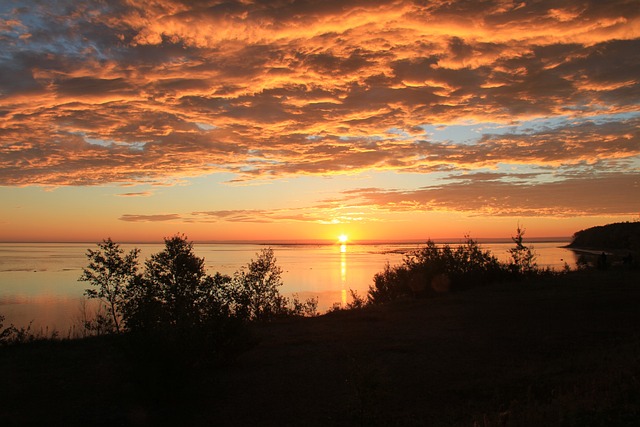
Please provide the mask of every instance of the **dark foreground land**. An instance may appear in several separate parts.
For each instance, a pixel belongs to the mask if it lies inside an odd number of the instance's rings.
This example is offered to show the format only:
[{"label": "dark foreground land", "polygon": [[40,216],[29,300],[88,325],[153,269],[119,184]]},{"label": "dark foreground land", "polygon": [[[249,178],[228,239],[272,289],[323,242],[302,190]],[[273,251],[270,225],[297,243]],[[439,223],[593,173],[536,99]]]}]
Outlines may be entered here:
[{"label": "dark foreground land", "polygon": [[565,276],[484,287],[427,300],[402,302],[359,310],[337,312],[317,318],[292,319],[254,327],[254,345],[227,364],[215,367],[203,364],[184,372],[172,364],[173,355],[146,355],[134,361],[123,349],[120,336],[57,342],[39,342],[0,349],[0,425],[83,425],[310,426],[374,425],[483,426],[639,426],[640,418],[640,271],[578,271]]}]

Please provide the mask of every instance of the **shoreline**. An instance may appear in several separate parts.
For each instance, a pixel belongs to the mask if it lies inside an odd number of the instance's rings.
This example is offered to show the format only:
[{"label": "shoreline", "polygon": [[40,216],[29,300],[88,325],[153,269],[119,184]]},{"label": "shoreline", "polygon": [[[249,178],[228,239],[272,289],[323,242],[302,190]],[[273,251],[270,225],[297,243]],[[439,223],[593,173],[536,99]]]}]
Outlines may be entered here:
[{"label": "shoreline", "polygon": [[605,248],[583,247],[574,247],[570,245],[565,246],[561,247],[581,254],[598,255],[602,254],[603,252],[607,255],[618,256],[622,257],[631,254],[636,254],[638,252],[630,249],[610,248]]}]

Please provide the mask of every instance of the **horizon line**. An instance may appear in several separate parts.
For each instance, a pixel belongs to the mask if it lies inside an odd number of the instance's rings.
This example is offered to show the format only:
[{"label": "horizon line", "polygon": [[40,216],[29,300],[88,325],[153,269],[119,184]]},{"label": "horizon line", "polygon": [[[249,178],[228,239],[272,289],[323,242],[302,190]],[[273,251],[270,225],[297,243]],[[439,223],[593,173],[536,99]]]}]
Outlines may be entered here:
[{"label": "horizon line", "polygon": [[[416,244],[425,243],[430,240],[436,243],[462,243],[468,239],[464,237],[452,238],[380,239],[373,239],[351,240],[341,244],[338,240],[326,239],[240,239],[218,240],[189,240],[194,244],[250,244],[267,246],[270,245],[338,245],[342,244],[353,245],[398,244]],[[101,242],[105,239],[100,239],[99,241],[87,240],[22,240],[18,241],[14,240],[0,240],[0,244],[96,244]],[[573,238],[569,236],[545,236],[543,237],[531,237],[524,240],[535,243],[556,242],[570,242]],[[496,237],[470,238],[479,243],[508,243],[513,241],[512,236],[508,237]],[[119,244],[164,244],[164,240],[133,240],[113,241]]]}]

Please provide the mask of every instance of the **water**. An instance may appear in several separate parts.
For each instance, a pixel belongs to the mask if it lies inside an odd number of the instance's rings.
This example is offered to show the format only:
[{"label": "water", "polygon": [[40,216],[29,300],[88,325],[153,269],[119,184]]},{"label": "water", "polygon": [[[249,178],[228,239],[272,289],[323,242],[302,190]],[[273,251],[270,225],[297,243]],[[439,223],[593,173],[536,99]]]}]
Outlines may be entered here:
[{"label": "water", "polygon": [[[0,244],[0,314],[5,316],[5,327],[11,323],[19,327],[32,323],[32,330],[45,332],[55,330],[65,336],[75,327],[79,326],[83,308],[83,292],[89,283],[77,281],[88,261],[85,255],[87,248],[96,249],[93,244]],[[368,245],[272,245],[278,263],[283,270],[283,285],[280,291],[286,296],[297,294],[299,299],[318,298],[318,310],[323,313],[335,303],[344,304],[350,300],[349,289],[364,297],[375,273],[380,272],[388,261],[392,265],[401,263],[404,252],[418,248],[419,244],[372,244]],[[196,244],[194,248],[197,255],[205,258],[207,271],[211,274],[218,272],[231,275],[249,262],[265,246],[256,244]],[[575,268],[576,257],[571,250],[560,248],[568,242],[547,242],[533,244],[539,265],[559,269],[566,263]],[[489,250],[502,261],[508,260],[508,249],[513,247],[513,243],[492,243],[481,245],[483,249]],[[134,245],[122,244],[122,248],[128,251],[135,247],[141,249],[141,261],[163,249],[163,244],[142,244]]]}]

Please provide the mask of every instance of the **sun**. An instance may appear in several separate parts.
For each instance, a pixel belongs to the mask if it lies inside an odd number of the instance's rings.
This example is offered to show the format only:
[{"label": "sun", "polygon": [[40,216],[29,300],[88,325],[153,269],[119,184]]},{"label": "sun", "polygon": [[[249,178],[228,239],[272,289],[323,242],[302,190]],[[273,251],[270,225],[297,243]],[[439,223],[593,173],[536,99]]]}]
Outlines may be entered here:
[{"label": "sun", "polygon": [[343,244],[347,242],[348,240],[348,236],[345,234],[341,234],[338,238],[339,242]]}]

